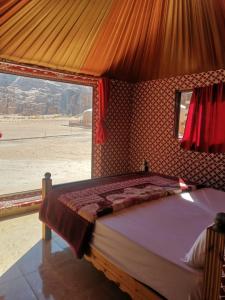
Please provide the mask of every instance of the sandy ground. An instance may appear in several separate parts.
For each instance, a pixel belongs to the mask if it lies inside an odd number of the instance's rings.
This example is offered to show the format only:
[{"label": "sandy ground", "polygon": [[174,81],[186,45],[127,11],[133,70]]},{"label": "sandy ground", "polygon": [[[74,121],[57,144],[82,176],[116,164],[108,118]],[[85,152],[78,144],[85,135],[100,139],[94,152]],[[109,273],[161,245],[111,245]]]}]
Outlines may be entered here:
[{"label": "sandy ground", "polygon": [[41,179],[46,171],[51,172],[54,183],[60,183],[86,179],[91,177],[91,152],[92,136],[91,129],[76,127],[69,127],[68,124],[69,119],[58,119],[28,120],[30,119],[12,120],[0,119],[0,130],[3,134],[3,138],[0,141],[0,194],[12,193],[40,188],[41,184]]}]

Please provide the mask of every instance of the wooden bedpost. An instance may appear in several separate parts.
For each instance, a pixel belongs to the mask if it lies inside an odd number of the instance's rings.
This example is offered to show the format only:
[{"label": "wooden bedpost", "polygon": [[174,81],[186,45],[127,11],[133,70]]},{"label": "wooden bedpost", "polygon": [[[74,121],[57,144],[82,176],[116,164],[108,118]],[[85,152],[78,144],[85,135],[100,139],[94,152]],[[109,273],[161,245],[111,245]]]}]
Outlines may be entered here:
[{"label": "wooden bedpost", "polygon": [[[42,180],[42,201],[48,193],[52,190],[52,184],[51,173],[47,172],[46,174],[45,172],[44,178]],[[51,230],[46,224],[42,223],[42,239],[45,240],[50,240],[51,238]]]},{"label": "wooden bedpost", "polygon": [[223,268],[225,265],[224,259],[225,237],[225,213],[217,213],[215,220],[215,224],[207,228],[206,249],[206,255],[204,272],[203,287],[203,295],[202,300],[217,300],[221,299],[220,296],[222,296],[224,292],[223,290],[222,277],[224,277],[223,272]]}]

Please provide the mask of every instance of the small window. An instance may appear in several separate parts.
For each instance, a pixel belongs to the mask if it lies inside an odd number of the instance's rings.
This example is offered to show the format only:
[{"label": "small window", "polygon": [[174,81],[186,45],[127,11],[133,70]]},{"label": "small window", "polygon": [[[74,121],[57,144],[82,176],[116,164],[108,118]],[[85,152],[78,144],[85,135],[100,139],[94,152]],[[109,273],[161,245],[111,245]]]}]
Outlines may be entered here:
[{"label": "small window", "polygon": [[186,90],[184,91],[176,91],[176,102],[175,121],[175,135],[180,139],[184,138],[183,137],[186,123],[187,117],[188,112],[191,98],[193,90]]}]

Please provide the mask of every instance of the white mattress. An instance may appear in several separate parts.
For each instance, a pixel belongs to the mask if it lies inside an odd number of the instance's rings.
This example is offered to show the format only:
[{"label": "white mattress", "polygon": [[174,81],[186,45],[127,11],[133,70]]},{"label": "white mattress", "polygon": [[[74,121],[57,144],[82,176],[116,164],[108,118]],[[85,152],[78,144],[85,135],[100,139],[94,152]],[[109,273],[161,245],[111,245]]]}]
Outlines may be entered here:
[{"label": "white mattress", "polygon": [[113,263],[136,279],[149,286],[168,299],[173,300],[195,300],[200,299],[201,292],[202,272],[188,267],[182,260],[196,239],[203,229],[212,223],[217,212],[225,211],[225,193],[214,189],[207,188],[189,193],[186,193],[156,200],[129,208],[113,214],[100,218],[96,221],[96,225],[92,245],[99,250]]}]

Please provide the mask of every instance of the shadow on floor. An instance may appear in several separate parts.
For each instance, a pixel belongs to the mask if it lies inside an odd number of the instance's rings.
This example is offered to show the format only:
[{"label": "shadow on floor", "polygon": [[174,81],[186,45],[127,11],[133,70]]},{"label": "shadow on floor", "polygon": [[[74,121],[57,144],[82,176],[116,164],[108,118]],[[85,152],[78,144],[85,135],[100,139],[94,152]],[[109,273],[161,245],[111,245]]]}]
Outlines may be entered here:
[{"label": "shadow on floor", "polygon": [[80,260],[75,257],[68,246],[61,238],[54,234],[52,240],[47,242],[40,240],[24,255],[12,266],[4,273],[0,279],[0,300],[38,300],[36,299],[49,300],[85,300],[130,300],[129,296],[121,291],[115,284],[106,279],[103,273],[98,271],[89,263],[83,259]]}]

